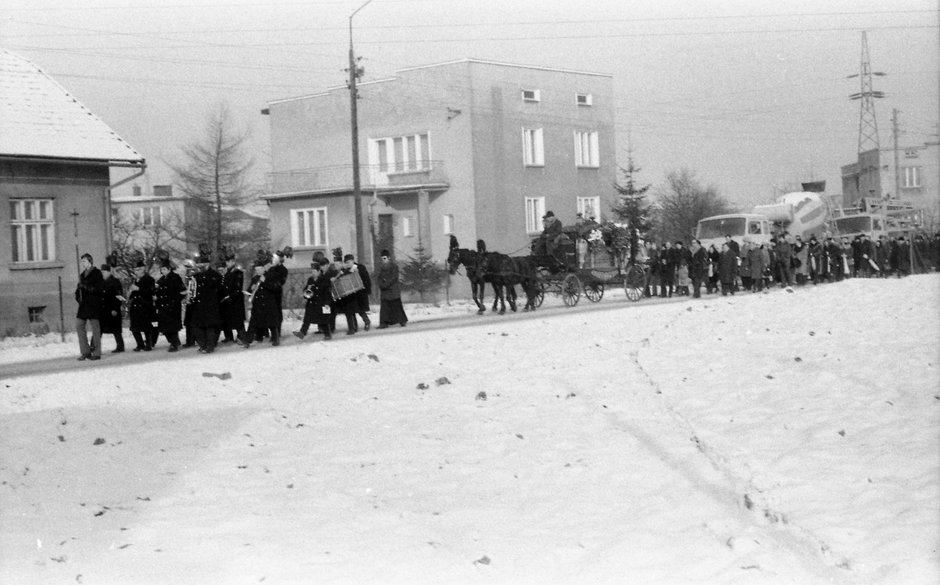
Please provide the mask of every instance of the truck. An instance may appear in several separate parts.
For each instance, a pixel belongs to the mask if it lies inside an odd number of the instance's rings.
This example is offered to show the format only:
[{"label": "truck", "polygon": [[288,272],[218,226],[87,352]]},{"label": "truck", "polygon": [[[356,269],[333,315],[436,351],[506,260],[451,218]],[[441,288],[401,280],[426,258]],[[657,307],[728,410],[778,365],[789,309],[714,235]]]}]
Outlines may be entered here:
[{"label": "truck", "polygon": [[883,235],[891,237],[910,233],[917,223],[917,215],[912,204],[908,202],[870,198],[861,199],[858,206],[849,208],[835,208],[823,193],[815,191],[787,192],[774,203],[755,206],[751,212],[720,215],[703,218],[697,224],[695,236],[706,248],[713,244],[719,249],[727,234],[739,243],[746,239],[759,245],[784,232],[794,237],[800,236],[804,242],[814,235],[821,240],[828,236],[853,238],[857,235],[868,234],[874,241]]}]

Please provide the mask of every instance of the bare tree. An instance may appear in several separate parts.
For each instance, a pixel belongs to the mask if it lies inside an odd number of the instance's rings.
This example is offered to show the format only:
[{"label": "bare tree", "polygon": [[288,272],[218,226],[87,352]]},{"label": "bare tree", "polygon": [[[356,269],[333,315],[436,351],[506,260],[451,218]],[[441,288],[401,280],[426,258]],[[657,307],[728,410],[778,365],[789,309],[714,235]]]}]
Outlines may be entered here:
[{"label": "bare tree", "polygon": [[679,240],[687,242],[691,237],[699,220],[706,217],[734,212],[734,207],[718,193],[717,188],[711,185],[704,187],[699,183],[693,171],[684,168],[677,171],[672,171],[667,174],[666,183],[655,189],[658,235],[661,239],[672,241]]},{"label": "bare tree", "polygon": [[185,252],[185,223],[181,214],[173,211],[162,215],[159,220],[146,225],[139,217],[129,214],[123,214],[117,209],[112,209],[112,252],[109,258],[110,263],[128,275],[133,273],[133,268],[138,260],[143,261],[150,269],[162,251],[180,256]]},{"label": "bare tree", "polygon": [[216,112],[209,116],[202,141],[183,147],[182,151],[185,162],[179,165],[171,165],[177,176],[177,185],[181,193],[202,203],[205,212],[202,225],[188,226],[188,242],[199,244],[208,244],[213,250],[225,246],[237,248],[245,235],[242,227],[238,223],[226,221],[232,210],[238,209],[256,200],[260,191],[253,185],[250,176],[253,160],[245,152],[248,133],[236,130],[227,104],[220,104]]}]

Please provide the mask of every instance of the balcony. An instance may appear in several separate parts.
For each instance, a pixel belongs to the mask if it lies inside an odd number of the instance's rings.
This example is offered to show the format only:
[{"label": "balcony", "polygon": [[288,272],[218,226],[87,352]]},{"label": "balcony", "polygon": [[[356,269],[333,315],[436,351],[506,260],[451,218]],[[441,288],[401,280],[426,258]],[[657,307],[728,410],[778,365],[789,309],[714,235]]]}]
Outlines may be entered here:
[{"label": "balcony", "polygon": [[[292,170],[269,173],[269,193],[274,194],[341,191],[351,191],[353,182],[352,173],[352,165],[337,165],[331,166]],[[434,160],[425,162],[422,168],[391,168],[386,165],[360,165],[361,191],[393,191],[400,188],[449,185],[443,161]]]}]

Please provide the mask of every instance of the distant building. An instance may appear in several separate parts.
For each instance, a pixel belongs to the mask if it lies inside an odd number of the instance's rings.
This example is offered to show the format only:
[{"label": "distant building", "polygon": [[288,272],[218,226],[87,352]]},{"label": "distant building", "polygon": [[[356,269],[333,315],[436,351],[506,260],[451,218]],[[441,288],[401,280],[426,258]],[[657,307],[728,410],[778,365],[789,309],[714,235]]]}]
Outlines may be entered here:
[{"label": "distant building", "polygon": [[896,168],[894,148],[883,148],[879,150],[870,150],[859,154],[857,162],[842,167],[843,207],[856,207],[866,199],[891,199],[909,201],[920,212],[922,228],[934,230],[940,229],[940,144],[933,142],[898,148]]},{"label": "distant building", "polygon": [[[133,185],[131,193],[112,198],[112,220],[114,240],[130,250],[138,251],[151,256],[156,248],[169,252],[170,257],[178,260],[192,256],[198,249],[204,235],[213,228],[207,224],[211,216],[206,202],[197,198],[174,194],[173,185],[153,185],[151,194],[144,194],[141,185]],[[248,208],[224,208],[222,219],[226,234],[247,234],[224,244],[236,250],[245,264],[254,256],[258,248],[267,248],[268,219]],[[265,241],[261,243],[250,238],[259,234]]]},{"label": "distant building", "polygon": [[180,258],[191,256],[198,248],[198,240],[192,232],[192,226],[200,226],[204,224],[207,215],[204,203],[200,200],[184,196],[174,195],[172,185],[153,185],[151,194],[144,194],[140,185],[134,185],[130,196],[112,197],[112,222],[115,239],[130,248],[151,255],[156,247],[171,253],[171,257]]},{"label": "distant building", "polygon": [[[111,167],[126,167],[142,172],[146,166],[144,158],[61,86],[32,63],[0,48],[0,243],[0,336],[28,331],[42,332],[58,326],[61,318],[67,329],[73,329],[76,306],[73,295],[78,279],[78,256],[89,252],[97,263],[103,262],[110,248],[108,201],[112,187]],[[59,280],[63,290],[63,311],[59,307]]]},{"label": "distant building", "polygon": [[[574,223],[577,212],[603,220],[613,198],[617,174],[612,77],[602,74],[470,59],[400,70],[394,78],[359,84],[358,123],[367,264],[385,247],[400,259],[413,254],[419,243],[439,262],[446,258],[451,233],[466,247],[475,248],[477,238],[485,240],[490,251],[528,255],[530,237],[542,231],[541,216],[550,209],[566,224]],[[272,101],[264,111],[270,118],[273,171],[269,192],[263,197],[270,205],[273,246],[291,245],[295,250],[294,266],[307,266],[313,252],[342,247],[345,252],[355,252],[355,222],[352,186],[349,91],[343,86],[312,95]]]}]

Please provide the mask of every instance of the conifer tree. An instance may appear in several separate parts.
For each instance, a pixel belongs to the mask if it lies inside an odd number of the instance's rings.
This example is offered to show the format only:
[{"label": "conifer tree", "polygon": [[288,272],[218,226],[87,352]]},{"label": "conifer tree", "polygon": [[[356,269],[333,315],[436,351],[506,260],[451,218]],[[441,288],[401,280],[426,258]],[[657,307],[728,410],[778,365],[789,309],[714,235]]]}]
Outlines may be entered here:
[{"label": "conifer tree", "polygon": [[446,274],[446,270],[435,262],[420,243],[415,249],[415,256],[408,256],[408,261],[403,263],[400,267],[402,289],[417,291],[423,302],[427,293],[435,293],[440,289]]},{"label": "conifer tree", "polygon": [[631,262],[635,259],[638,240],[646,235],[652,229],[651,206],[646,203],[645,196],[651,185],[637,186],[636,174],[642,169],[636,165],[631,152],[628,152],[627,167],[621,167],[625,182],[614,185],[617,192],[616,200],[611,208],[613,215],[621,222],[627,224],[629,230],[630,250],[630,258]]}]

